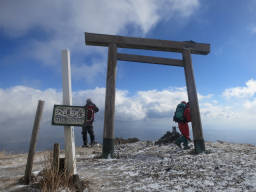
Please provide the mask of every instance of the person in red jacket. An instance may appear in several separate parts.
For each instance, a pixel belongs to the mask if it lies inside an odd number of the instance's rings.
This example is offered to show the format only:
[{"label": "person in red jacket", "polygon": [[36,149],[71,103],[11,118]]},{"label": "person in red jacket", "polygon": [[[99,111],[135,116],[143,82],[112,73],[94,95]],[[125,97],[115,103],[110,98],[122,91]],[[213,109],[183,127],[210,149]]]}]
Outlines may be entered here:
[{"label": "person in red jacket", "polygon": [[87,115],[86,116],[85,122],[82,128],[83,146],[81,147],[88,147],[87,140],[87,132],[89,133],[90,137],[91,145],[94,145],[95,143],[95,137],[93,127],[94,118],[94,114],[99,111],[98,107],[90,100],[92,99],[87,99],[86,101],[85,110]]},{"label": "person in red jacket", "polygon": [[187,104],[184,100],[182,103],[186,104],[186,106],[184,110],[184,117],[185,121],[183,122],[178,122],[178,126],[180,131],[182,135],[182,136],[177,139],[175,143],[180,147],[181,147],[181,143],[183,143],[184,147],[184,149],[189,149],[188,142],[188,141],[192,141],[191,140],[189,136],[189,129],[188,122],[191,122],[190,110],[189,101]]}]

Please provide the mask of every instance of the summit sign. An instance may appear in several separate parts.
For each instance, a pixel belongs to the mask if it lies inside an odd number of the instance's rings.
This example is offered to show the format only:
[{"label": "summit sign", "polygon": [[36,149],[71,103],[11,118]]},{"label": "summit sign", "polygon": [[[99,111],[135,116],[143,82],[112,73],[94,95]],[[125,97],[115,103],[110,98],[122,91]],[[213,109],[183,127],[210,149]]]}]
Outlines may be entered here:
[{"label": "summit sign", "polygon": [[72,126],[83,126],[85,122],[86,112],[85,113],[85,108],[81,106],[77,106],[59,105],[54,105],[53,111],[52,122],[53,125],[57,125]]}]

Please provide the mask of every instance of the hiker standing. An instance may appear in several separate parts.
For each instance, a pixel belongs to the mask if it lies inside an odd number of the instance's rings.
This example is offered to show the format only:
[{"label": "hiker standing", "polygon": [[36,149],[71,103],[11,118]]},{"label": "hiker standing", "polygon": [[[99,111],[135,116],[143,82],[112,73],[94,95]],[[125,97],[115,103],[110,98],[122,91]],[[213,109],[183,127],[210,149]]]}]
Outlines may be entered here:
[{"label": "hiker standing", "polygon": [[89,133],[90,137],[91,145],[95,144],[95,137],[93,128],[94,114],[95,113],[99,111],[98,107],[90,100],[92,99],[87,99],[86,101],[85,110],[86,114],[84,126],[82,128],[83,146],[84,147],[88,147],[87,140],[87,132]]},{"label": "hiker standing", "polygon": [[177,144],[180,148],[182,142],[184,146],[184,149],[189,149],[188,142],[188,141],[192,141],[191,140],[189,136],[189,129],[188,122],[191,122],[190,109],[189,102],[187,103],[184,101],[183,101],[177,106],[173,119],[176,122],[178,122],[178,126],[180,131],[182,135],[176,140],[175,144]]}]

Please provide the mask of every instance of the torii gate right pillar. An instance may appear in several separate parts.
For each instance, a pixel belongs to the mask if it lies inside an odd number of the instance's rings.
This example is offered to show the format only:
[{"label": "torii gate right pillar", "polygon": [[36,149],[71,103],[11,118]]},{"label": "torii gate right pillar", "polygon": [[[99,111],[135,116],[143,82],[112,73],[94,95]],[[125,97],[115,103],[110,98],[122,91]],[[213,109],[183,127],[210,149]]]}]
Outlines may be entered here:
[{"label": "torii gate right pillar", "polygon": [[191,117],[192,125],[193,137],[194,141],[195,153],[200,153],[204,151],[205,151],[205,145],[203,137],[202,127],[200,115],[198,100],[197,93],[194,76],[192,64],[191,54],[191,50],[186,48],[183,51],[182,56],[183,54],[184,69],[186,81],[187,91],[188,95],[188,99],[190,103]]}]

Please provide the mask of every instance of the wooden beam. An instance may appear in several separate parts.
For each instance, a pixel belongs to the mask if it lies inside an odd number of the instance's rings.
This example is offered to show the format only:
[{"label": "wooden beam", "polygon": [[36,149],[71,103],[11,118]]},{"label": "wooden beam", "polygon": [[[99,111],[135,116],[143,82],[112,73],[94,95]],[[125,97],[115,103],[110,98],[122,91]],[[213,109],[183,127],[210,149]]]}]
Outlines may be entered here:
[{"label": "wooden beam", "polygon": [[198,153],[205,151],[205,145],[203,137],[202,127],[200,115],[197,93],[194,76],[192,64],[191,53],[189,49],[185,49],[183,53],[184,67],[187,88],[188,98],[190,103],[190,107],[192,126],[193,135],[195,150],[195,152]]},{"label": "wooden beam", "polygon": [[184,48],[189,48],[191,49],[191,53],[195,54],[199,54],[206,55],[210,52],[210,44],[198,43],[197,43],[193,41],[185,41],[181,42],[175,41],[163,40],[144,38],[138,38],[122,36],[110,35],[101,34],[89,33],[85,33],[85,42],[87,45],[102,46],[109,46],[110,43],[115,44],[120,48],[144,49],[147,50],[161,51],[178,52],[182,53]]},{"label": "wooden beam", "polygon": [[182,60],[174,59],[164,58],[158,57],[146,56],[138,55],[126,54],[118,53],[117,55],[117,59],[121,61],[142,62],[140,63],[144,63],[159,64],[166,65],[177,66],[184,67],[183,61]]},{"label": "wooden beam", "polygon": [[114,149],[114,123],[115,103],[115,99],[116,79],[116,74],[117,54],[117,46],[114,44],[110,44],[108,50],[108,65],[107,70],[106,89],[105,102],[104,123],[103,148],[102,155],[102,157],[107,158],[108,156],[112,156]]}]

